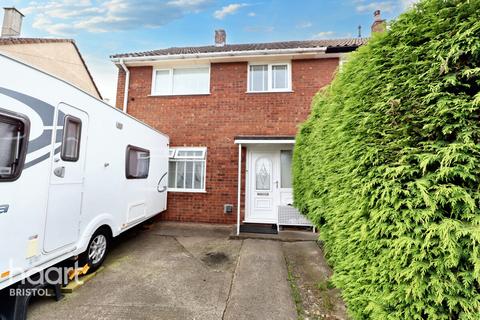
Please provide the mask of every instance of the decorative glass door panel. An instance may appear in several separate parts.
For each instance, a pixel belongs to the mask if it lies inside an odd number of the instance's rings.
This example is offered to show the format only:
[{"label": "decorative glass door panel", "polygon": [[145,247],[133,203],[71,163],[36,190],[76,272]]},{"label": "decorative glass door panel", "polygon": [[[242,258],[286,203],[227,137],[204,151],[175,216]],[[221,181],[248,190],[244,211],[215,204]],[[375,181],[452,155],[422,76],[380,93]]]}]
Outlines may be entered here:
[{"label": "decorative glass door panel", "polygon": [[266,157],[256,159],[255,172],[255,183],[257,191],[271,191],[272,179],[272,160]]}]

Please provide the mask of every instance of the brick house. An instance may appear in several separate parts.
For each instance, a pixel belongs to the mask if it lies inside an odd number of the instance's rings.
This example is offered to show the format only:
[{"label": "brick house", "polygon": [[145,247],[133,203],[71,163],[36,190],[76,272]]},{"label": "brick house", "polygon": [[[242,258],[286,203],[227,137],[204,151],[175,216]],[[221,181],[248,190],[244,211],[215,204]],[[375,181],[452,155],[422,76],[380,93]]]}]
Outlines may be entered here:
[{"label": "brick house", "polygon": [[298,125],[304,121],[309,114],[312,98],[320,89],[330,83],[345,54],[354,50],[365,42],[363,38],[349,39],[241,44],[226,44],[226,31],[216,30],[214,46],[173,48],[144,52],[113,55],[111,59],[119,67],[117,97],[117,107],[169,135],[171,140],[168,209],[162,218],[167,220],[232,224],[237,222],[237,213],[242,223],[275,223],[277,206],[292,203],[291,163],[294,140]]},{"label": "brick house", "polygon": [[74,40],[70,39],[30,38],[21,37],[21,28],[24,15],[14,7],[9,8],[4,8],[4,17],[0,37],[0,53],[14,58],[64,80],[70,83],[98,99],[103,99],[86,64]]}]

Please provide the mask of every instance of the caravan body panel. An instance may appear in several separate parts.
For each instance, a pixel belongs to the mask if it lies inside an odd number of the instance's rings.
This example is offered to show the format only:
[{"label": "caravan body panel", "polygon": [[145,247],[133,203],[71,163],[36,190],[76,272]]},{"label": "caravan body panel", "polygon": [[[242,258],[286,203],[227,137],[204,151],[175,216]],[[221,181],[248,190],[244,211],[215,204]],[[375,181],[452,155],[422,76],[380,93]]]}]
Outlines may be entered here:
[{"label": "caravan body panel", "polygon": [[[167,199],[166,185],[167,181],[169,138],[163,134],[63,81],[8,57],[0,54],[0,122],[2,112],[19,114],[29,120],[29,131],[24,165],[19,177],[12,181],[7,181],[0,176],[0,285],[1,289],[49,266],[84,252],[93,233],[101,226],[109,226],[113,236],[165,210]],[[126,164],[128,146],[135,146],[149,151],[149,161],[148,174],[146,178],[128,179]],[[8,175],[11,168],[5,167],[3,172]],[[2,168],[0,155],[0,174]]]}]

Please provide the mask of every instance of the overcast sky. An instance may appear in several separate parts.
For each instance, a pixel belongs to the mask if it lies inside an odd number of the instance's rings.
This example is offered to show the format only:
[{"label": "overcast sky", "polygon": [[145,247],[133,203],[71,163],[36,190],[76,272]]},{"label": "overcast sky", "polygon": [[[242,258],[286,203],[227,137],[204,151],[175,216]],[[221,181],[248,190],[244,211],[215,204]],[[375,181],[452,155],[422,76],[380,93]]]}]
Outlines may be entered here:
[{"label": "overcast sky", "polygon": [[358,25],[362,26],[362,36],[369,36],[374,10],[381,9],[383,17],[387,19],[395,18],[411,4],[412,0],[389,0],[381,1],[359,0],[248,0],[238,1],[208,0],[55,0],[50,1],[0,0],[1,7],[14,6],[25,14],[22,37],[62,37],[75,39],[103,96],[113,104],[115,100],[117,68],[109,61],[110,54],[149,50],[175,46],[205,45],[213,43],[214,29],[223,28],[227,31],[227,43],[240,43],[354,37],[358,35]]}]

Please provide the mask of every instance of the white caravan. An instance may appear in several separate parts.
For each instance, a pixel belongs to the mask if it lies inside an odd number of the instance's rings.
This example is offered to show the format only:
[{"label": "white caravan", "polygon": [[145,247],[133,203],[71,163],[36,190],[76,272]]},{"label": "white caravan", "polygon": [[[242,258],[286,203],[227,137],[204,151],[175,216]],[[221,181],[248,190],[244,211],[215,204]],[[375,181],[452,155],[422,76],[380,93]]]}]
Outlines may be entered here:
[{"label": "white caravan", "polygon": [[0,290],[66,259],[77,256],[95,269],[103,262],[108,248],[109,240],[126,230],[165,210],[167,205],[167,178],[169,137],[59,79],[8,57],[0,53]]}]

